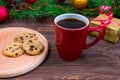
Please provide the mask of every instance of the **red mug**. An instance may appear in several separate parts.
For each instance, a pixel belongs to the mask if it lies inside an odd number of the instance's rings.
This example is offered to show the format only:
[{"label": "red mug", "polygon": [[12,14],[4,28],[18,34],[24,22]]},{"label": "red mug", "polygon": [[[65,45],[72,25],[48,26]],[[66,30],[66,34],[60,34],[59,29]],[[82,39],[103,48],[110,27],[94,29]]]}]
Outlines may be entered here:
[{"label": "red mug", "polygon": [[[62,14],[58,16],[54,19],[54,25],[55,35],[55,39],[57,50],[61,58],[65,60],[74,60],[78,59],[81,55],[83,51],[83,49],[89,48],[90,47],[94,45],[99,41],[100,41],[102,36],[102,32],[100,28],[99,27],[91,28],[89,26],[90,22],[89,22],[88,18],[87,18],[84,16],[79,14],[71,13],[65,13],[67,14]],[[63,26],[58,25],[58,22],[62,20],[69,19],[71,18],[83,21],[83,23],[84,21],[86,25],[81,28],[76,28],[74,29],[70,28],[66,28]],[[94,31],[97,31],[99,33],[99,37],[94,40],[93,42],[87,44],[86,45],[87,37],[89,34],[90,33]]]}]

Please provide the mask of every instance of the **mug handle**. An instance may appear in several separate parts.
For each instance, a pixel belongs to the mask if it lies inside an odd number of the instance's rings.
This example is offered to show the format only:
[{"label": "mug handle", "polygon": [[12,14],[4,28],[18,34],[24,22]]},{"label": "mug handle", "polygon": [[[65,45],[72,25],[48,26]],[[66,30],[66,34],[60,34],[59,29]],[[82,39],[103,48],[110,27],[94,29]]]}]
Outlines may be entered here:
[{"label": "mug handle", "polygon": [[96,38],[93,42],[86,44],[84,48],[86,49],[89,48],[99,42],[102,38],[103,37],[102,30],[100,27],[96,27],[92,28],[89,28],[88,30],[88,34],[90,34],[92,32],[97,31],[99,33],[99,37]]}]

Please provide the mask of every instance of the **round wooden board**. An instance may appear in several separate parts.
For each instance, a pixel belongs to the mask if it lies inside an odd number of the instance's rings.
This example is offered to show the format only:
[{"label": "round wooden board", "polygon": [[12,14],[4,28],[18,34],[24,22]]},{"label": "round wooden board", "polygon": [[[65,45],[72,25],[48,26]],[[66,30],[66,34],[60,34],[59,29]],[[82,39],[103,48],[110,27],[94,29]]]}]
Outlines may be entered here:
[{"label": "round wooden board", "polygon": [[[48,43],[46,38],[40,33],[34,30],[26,28],[16,27],[8,27],[10,28],[6,28],[0,29],[0,78],[5,78],[17,76],[28,72],[32,70],[42,63],[46,56],[48,51]],[[33,32],[37,34],[39,40],[43,43],[44,47],[44,50],[42,54],[34,56],[29,56],[31,55],[24,54],[21,56],[16,58],[12,58],[4,56],[2,53],[2,51],[4,47],[12,42],[13,42],[14,37],[18,34],[22,33],[24,32]]]}]

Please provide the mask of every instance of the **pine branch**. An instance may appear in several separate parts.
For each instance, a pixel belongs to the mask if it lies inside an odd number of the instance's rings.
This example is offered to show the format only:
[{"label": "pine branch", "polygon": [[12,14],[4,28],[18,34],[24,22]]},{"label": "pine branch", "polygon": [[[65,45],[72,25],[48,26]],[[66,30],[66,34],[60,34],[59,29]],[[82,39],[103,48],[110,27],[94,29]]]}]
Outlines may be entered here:
[{"label": "pine branch", "polygon": [[119,3],[120,5],[120,0],[89,0],[89,4],[87,8],[81,11],[82,14],[86,16],[93,17],[99,15],[99,14],[98,10],[94,10],[97,8],[99,8],[99,6],[104,5],[113,7],[112,8],[112,10],[114,14],[114,17],[119,17],[120,19],[120,7]]},{"label": "pine branch", "polygon": [[2,6],[6,6],[6,4],[1,0],[0,1],[0,5]]},{"label": "pine branch", "polygon": [[95,9],[85,9],[81,11],[82,14],[88,17],[96,17],[99,13],[97,8],[93,8]]},{"label": "pine branch", "polygon": [[69,5],[62,3],[64,4],[58,4],[53,0],[39,0],[39,1],[33,4],[34,5],[29,5],[32,9],[33,10],[28,9],[27,10],[25,6],[24,9],[19,12],[17,10],[19,9],[13,10],[12,14],[9,15],[13,17],[11,18],[22,19],[23,19],[27,17],[29,18],[33,18],[31,19],[35,18],[50,17],[54,17],[60,14],[67,13],[74,13],[78,11],[71,5]]},{"label": "pine branch", "polygon": [[114,9],[112,10],[114,14],[114,17],[120,18],[120,9]]},{"label": "pine branch", "polygon": [[97,8],[102,5],[105,0],[89,0],[88,8],[90,9],[93,8]]},{"label": "pine branch", "polygon": [[[74,8],[71,1],[66,1],[63,3],[56,3],[56,1],[54,0],[40,0],[32,5],[33,4],[29,4],[29,6],[27,3],[28,8],[27,6],[26,8],[26,4],[23,6],[21,7],[24,9],[19,9],[21,8],[20,4],[21,4],[26,0],[16,0],[17,4],[17,7],[13,8],[8,8],[10,17],[13,18],[18,19],[33,18],[31,19],[37,18],[50,17],[54,17],[60,14],[67,13],[76,13],[79,11],[75,8]],[[90,17],[94,17],[98,15],[99,15],[99,14],[98,10],[99,6],[104,5],[110,6],[114,9],[111,10],[114,12],[114,16],[116,17],[120,17],[120,0],[89,0],[89,4],[88,4],[87,8],[84,9],[80,11],[79,12],[84,15]],[[1,0],[0,1],[0,5],[6,6],[6,4]]]}]

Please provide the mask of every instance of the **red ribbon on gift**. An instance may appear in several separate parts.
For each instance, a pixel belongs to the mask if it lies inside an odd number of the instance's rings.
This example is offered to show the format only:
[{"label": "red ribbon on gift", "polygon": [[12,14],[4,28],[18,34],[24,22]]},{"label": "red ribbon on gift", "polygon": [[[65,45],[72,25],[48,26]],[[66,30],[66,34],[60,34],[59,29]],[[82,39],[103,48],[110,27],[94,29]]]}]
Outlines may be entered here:
[{"label": "red ribbon on gift", "polygon": [[107,18],[109,19],[97,19],[92,21],[101,21],[101,25],[98,27],[102,28],[103,32],[103,34],[102,38],[104,38],[105,33],[106,29],[107,26],[111,23],[118,25],[120,25],[119,23],[113,22],[112,23],[113,16],[113,12],[110,10],[112,10],[111,6],[100,6],[98,10],[100,14],[104,14],[109,17]]}]

